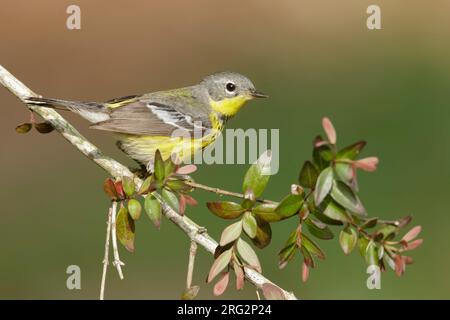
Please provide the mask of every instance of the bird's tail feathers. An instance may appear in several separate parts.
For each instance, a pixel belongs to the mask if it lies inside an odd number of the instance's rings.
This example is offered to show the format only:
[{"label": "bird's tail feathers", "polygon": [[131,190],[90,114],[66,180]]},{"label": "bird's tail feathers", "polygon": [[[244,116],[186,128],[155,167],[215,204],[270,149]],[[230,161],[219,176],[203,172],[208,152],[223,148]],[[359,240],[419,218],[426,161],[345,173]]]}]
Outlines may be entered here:
[{"label": "bird's tail feathers", "polygon": [[59,110],[68,110],[77,113],[92,123],[96,123],[101,121],[105,121],[109,119],[109,116],[106,108],[102,104],[95,102],[89,102],[71,101],[58,99],[54,99],[38,97],[30,97],[26,99],[26,103],[30,105],[45,107],[51,108]]}]

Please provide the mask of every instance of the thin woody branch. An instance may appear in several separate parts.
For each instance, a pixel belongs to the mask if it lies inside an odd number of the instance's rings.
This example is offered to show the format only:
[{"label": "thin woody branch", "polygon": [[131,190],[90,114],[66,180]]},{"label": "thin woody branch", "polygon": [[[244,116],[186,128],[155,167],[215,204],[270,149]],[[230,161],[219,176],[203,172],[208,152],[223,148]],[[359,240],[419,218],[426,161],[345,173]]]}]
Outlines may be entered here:
[{"label": "thin woody branch", "polygon": [[[47,121],[67,140],[82,153],[88,158],[100,166],[113,177],[120,177],[127,176],[133,178],[137,188],[142,184],[142,180],[134,176],[128,168],[115,160],[105,155],[95,146],[84,137],[68,122],[55,110],[43,107],[26,105],[27,107]],[[163,214],[189,236],[190,239],[206,249],[209,253],[214,253],[218,243],[205,232],[201,232],[198,225],[186,216],[181,216],[171,208],[159,197],[163,210]],[[39,95],[33,92],[4,68],[0,65],[0,83],[24,103],[26,98],[31,97],[39,97]],[[248,281],[260,288],[265,284],[275,284],[256,271],[250,268],[245,268],[245,275]],[[295,295],[281,288],[286,299],[296,299]]]}]

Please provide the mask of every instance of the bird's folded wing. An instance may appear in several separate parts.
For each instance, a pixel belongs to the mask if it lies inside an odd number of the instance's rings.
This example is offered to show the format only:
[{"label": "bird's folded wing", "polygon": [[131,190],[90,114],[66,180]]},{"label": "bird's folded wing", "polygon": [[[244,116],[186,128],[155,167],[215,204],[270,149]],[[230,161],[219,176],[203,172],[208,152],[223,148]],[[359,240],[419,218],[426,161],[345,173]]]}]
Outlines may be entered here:
[{"label": "bird's folded wing", "polygon": [[172,106],[156,102],[138,100],[122,106],[112,109],[111,108],[110,119],[91,125],[91,128],[127,134],[138,135],[165,136],[171,136],[175,130],[185,130],[191,133],[195,130],[199,130],[203,131],[210,128],[210,123],[208,115],[203,113],[197,115],[179,112]]}]

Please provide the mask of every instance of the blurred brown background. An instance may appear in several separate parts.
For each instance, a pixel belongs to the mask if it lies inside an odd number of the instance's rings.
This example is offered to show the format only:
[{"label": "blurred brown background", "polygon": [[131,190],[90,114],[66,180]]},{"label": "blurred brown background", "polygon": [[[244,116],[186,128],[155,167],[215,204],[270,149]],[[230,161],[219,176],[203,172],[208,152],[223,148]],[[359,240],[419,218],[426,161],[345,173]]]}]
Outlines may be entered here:
[{"label": "blurred brown background", "polygon": [[[293,226],[293,220],[274,225],[274,238],[268,249],[259,253],[265,275],[305,299],[450,298],[449,208],[450,176],[450,113],[449,109],[450,57],[450,3],[446,1],[335,1],[329,0],[229,1],[43,1],[3,0],[0,5],[0,63],[36,92],[49,97],[101,101],[116,97],[190,85],[214,71],[230,70],[245,74],[262,90],[269,93],[271,99],[250,103],[229,127],[280,128],[280,173],[272,178],[265,197],[279,200],[295,181],[302,162],[310,157],[311,140],[320,130],[320,118],[326,114],[335,122],[341,146],[364,138],[370,142],[364,155],[379,155],[381,163],[376,174],[360,174],[361,196],[371,215],[390,218],[413,214],[415,223],[423,225],[424,246],[413,253],[416,263],[399,279],[391,272],[383,275],[381,290],[367,290],[365,264],[355,251],[349,258],[343,255],[336,241],[321,242],[329,257],[312,271],[309,283],[301,284],[299,259],[280,272],[277,267],[277,252]],[[101,188],[106,173],[85,158],[56,133],[19,135],[13,130],[17,124],[29,120],[26,108],[6,90],[0,89],[1,118],[0,165],[1,175],[0,298],[7,299],[96,299],[99,294],[108,201]],[[132,255],[122,250],[125,279],[120,281],[114,269],[109,268],[105,298],[130,299],[178,298],[184,286],[189,244],[186,236],[166,219],[158,233],[145,216],[137,224],[136,252]],[[199,182],[239,191],[245,166],[215,166],[202,166],[195,176]],[[131,164],[115,147],[109,134],[89,130],[86,122],[71,114],[64,114],[83,134],[109,154]],[[200,298],[212,298],[212,286],[203,282],[213,259],[200,248],[193,282],[201,285]],[[227,223],[212,216],[201,204],[186,213],[205,227],[216,238]],[[366,9],[371,4],[381,5],[383,30],[369,31],[366,27]],[[65,269],[72,264],[80,265],[82,273],[82,290],[67,291]],[[70,31],[66,27],[66,7],[74,3],[81,7],[82,29]],[[255,298],[253,287],[248,283],[243,293],[230,288],[223,297],[232,299]],[[213,195],[196,192],[199,202],[214,199]]]}]

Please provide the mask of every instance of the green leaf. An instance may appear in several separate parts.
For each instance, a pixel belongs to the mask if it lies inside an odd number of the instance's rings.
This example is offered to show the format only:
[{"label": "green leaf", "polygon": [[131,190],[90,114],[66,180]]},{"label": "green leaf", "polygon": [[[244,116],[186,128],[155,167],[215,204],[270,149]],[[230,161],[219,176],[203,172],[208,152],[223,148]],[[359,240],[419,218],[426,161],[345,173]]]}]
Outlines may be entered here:
[{"label": "green leaf", "polygon": [[224,219],[234,219],[240,217],[245,211],[245,210],[240,204],[232,202],[226,201],[219,201],[217,202],[208,202],[207,205],[208,209],[215,215]]},{"label": "green leaf", "polygon": [[350,186],[352,183],[355,176],[354,168],[353,168],[351,164],[338,162],[339,163],[335,163],[334,168],[335,174],[339,180]]},{"label": "green leaf", "polygon": [[54,127],[48,122],[44,122],[40,123],[35,123],[34,126],[37,131],[42,134],[46,134],[51,132],[54,131]]},{"label": "green leaf", "polygon": [[304,222],[308,229],[311,234],[320,239],[327,240],[333,239],[334,236],[332,232],[328,227],[327,225],[319,221],[314,220],[310,217],[308,217]]},{"label": "green leaf", "polygon": [[387,239],[391,239],[397,234],[399,230],[398,227],[390,225],[383,225],[379,230],[378,228],[377,233],[382,235],[382,237],[381,238],[385,240]]},{"label": "green leaf", "polygon": [[365,257],[366,263],[369,265],[378,265],[378,255],[377,248],[376,244],[372,241],[370,241],[367,246],[366,248]]},{"label": "green leaf", "polygon": [[259,197],[263,192],[266,187],[270,177],[270,172],[271,154],[270,150],[265,151],[255,163],[251,165],[246,174],[244,178],[243,186],[243,190],[244,194],[248,189],[251,189],[256,197]]},{"label": "green leaf", "polygon": [[252,241],[257,247],[261,249],[265,247],[269,244],[271,240],[272,234],[271,228],[269,223],[265,221],[258,217],[254,217],[256,218],[258,229],[257,227],[256,237],[252,239]]},{"label": "green leaf", "polygon": [[243,240],[239,238],[236,244],[236,247],[238,252],[241,257],[249,266],[253,268],[257,271],[261,273],[262,269],[258,258],[257,255],[253,249],[248,243]]},{"label": "green leaf", "polygon": [[330,163],[334,156],[333,152],[329,146],[327,145],[323,145],[319,147],[315,147],[313,151],[313,161],[319,170],[319,171],[324,169],[328,167]]},{"label": "green leaf", "polygon": [[319,173],[315,166],[309,161],[304,162],[304,163],[299,175],[299,184],[304,187],[312,189],[315,187],[317,179],[319,175]]},{"label": "green leaf", "polygon": [[329,201],[323,212],[324,215],[329,218],[335,221],[348,222],[351,220],[350,218],[343,207],[336,203],[336,202],[332,200],[330,201]]},{"label": "green leaf", "polygon": [[155,226],[159,229],[161,224],[161,220],[162,214],[160,202],[151,194],[148,194],[145,198],[144,207],[147,214],[150,219]]},{"label": "green leaf", "polygon": [[161,192],[161,195],[163,199],[171,208],[177,212],[179,212],[179,202],[177,196],[172,192],[164,188],[163,188]]},{"label": "green leaf", "polygon": [[224,246],[234,241],[240,237],[242,230],[242,224],[243,226],[242,220],[239,221],[230,225],[223,230],[220,241],[220,246]]},{"label": "green leaf", "polygon": [[299,211],[303,204],[303,198],[299,195],[289,194],[281,201],[275,209],[275,212],[283,219],[291,217]]},{"label": "green leaf", "polygon": [[111,200],[117,200],[118,198],[114,182],[111,178],[107,178],[104,182],[103,187],[105,193],[109,196]]},{"label": "green leaf", "polygon": [[357,242],[357,235],[356,231],[348,226],[347,227],[343,229],[340,233],[339,239],[340,245],[345,255],[347,255],[351,253],[351,252],[354,248]]},{"label": "green leaf", "polygon": [[268,222],[274,222],[279,221],[283,218],[279,214],[275,212],[275,210],[277,206],[277,204],[268,203],[264,203],[257,206],[252,209],[252,213],[259,217],[260,218]]},{"label": "green leaf", "polygon": [[323,201],[330,191],[332,187],[333,183],[333,173],[332,168],[328,167],[321,172],[317,180],[314,192],[314,196],[315,204],[318,205]]},{"label": "green leaf", "polygon": [[278,255],[279,257],[279,268],[282,269],[287,265],[290,260],[294,257],[297,250],[296,251],[297,248],[294,241],[294,243],[293,244],[286,246],[282,249],[280,251]]},{"label": "green leaf", "polygon": [[340,225],[344,224],[340,221],[336,220],[334,220],[323,214],[322,209],[316,208],[314,208],[314,209],[312,212],[317,219],[322,222],[328,225]]},{"label": "green leaf", "polygon": [[372,228],[376,226],[378,221],[378,218],[373,218],[369,219],[363,223],[360,227],[362,229],[368,229]]},{"label": "green leaf", "polygon": [[128,205],[127,205],[129,213],[133,220],[137,220],[140,217],[142,209],[141,205],[139,201],[135,199],[131,199],[128,201]]},{"label": "green leaf", "polygon": [[216,258],[209,272],[207,280],[208,283],[212,281],[215,277],[227,267],[231,260],[232,256],[232,250],[230,249],[225,251],[220,255],[220,256]]},{"label": "green leaf", "polygon": [[359,252],[362,257],[365,257],[367,247],[369,243],[369,241],[365,236],[361,236],[358,238],[358,242]]},{"label": "green leaf", "polygon": [[362,150],[366,144],[366,142],[364,141],[360,141],[356,143],[351,145],[344,148],[338,152],[336,157],[337,159],[341,159],[354,160]]},{"label": "green leaf", "polygon": [[129,214],[128,211],[125,207],[121,207],[119,211],[116,218],[116,233],[117,237],[124,247],[130,252],[134,252],[134,248],[135,228],[134,221]]},{"label": "green leaf", "polygon": [[153,181],[153,175],[147,177],[142,184],[139,189],[138,194],[144,194],[148,192],[150,188]]},{"label": "green leaf", "polygon": [[367,215],[363,206],[359,199],[349,187],[345,184],[339,181],[333,181],[333,187],[331,191],[331,197],[341,205],[346,208],[353,213],[361,216],[365,216]]},{"label": "green leaf", "polygon": [[189,288],[186,288],[182,294],[181,299],[184,300],[194,300],[198,294],[200,287],[198,286],[193,286]]},{"label": "green leaf", "polygon": [[122,177],[122,184],[125,194],[129,197],[130,197],[134,194],[135,190],[135,185],[133,179],[127,176],[123,176],[125,177]]},{"label": "green leaf", "polygon": [[15,128],[16,132],[21,134],[28,133],[32,128],[32,124],[30,123],[22,123]]},{"label": "green leaf", "polygon": [[256,235],[257,229],[257,223],[255,218],[252,214],[251,212],[246,212],[243,217],[242,222],[243,220],[243,229],[248,236],[253,239]]},{"label": "green leaf", "polygon": [[173,162],[171,157],[170,157],[164,161],[164,177],[168,177],[175,171],[176,167],[175,163]]},{"label": "green leaf", "polygon": [[159,150],[160,149],[156,150],[154,162],[154,174],[155,178],[157,181],[161,181],[165,179],[165,168],[163,159]]},{"label": "green leaf", "polygon": [[308,250],[309,254],[310,253],[318,258],[323,260],[326,257],[324,252],[323,251],[316,243],[303,233],[302,234],[302,242],[301,240],[302,247],[306,247],[304,248]]}]

